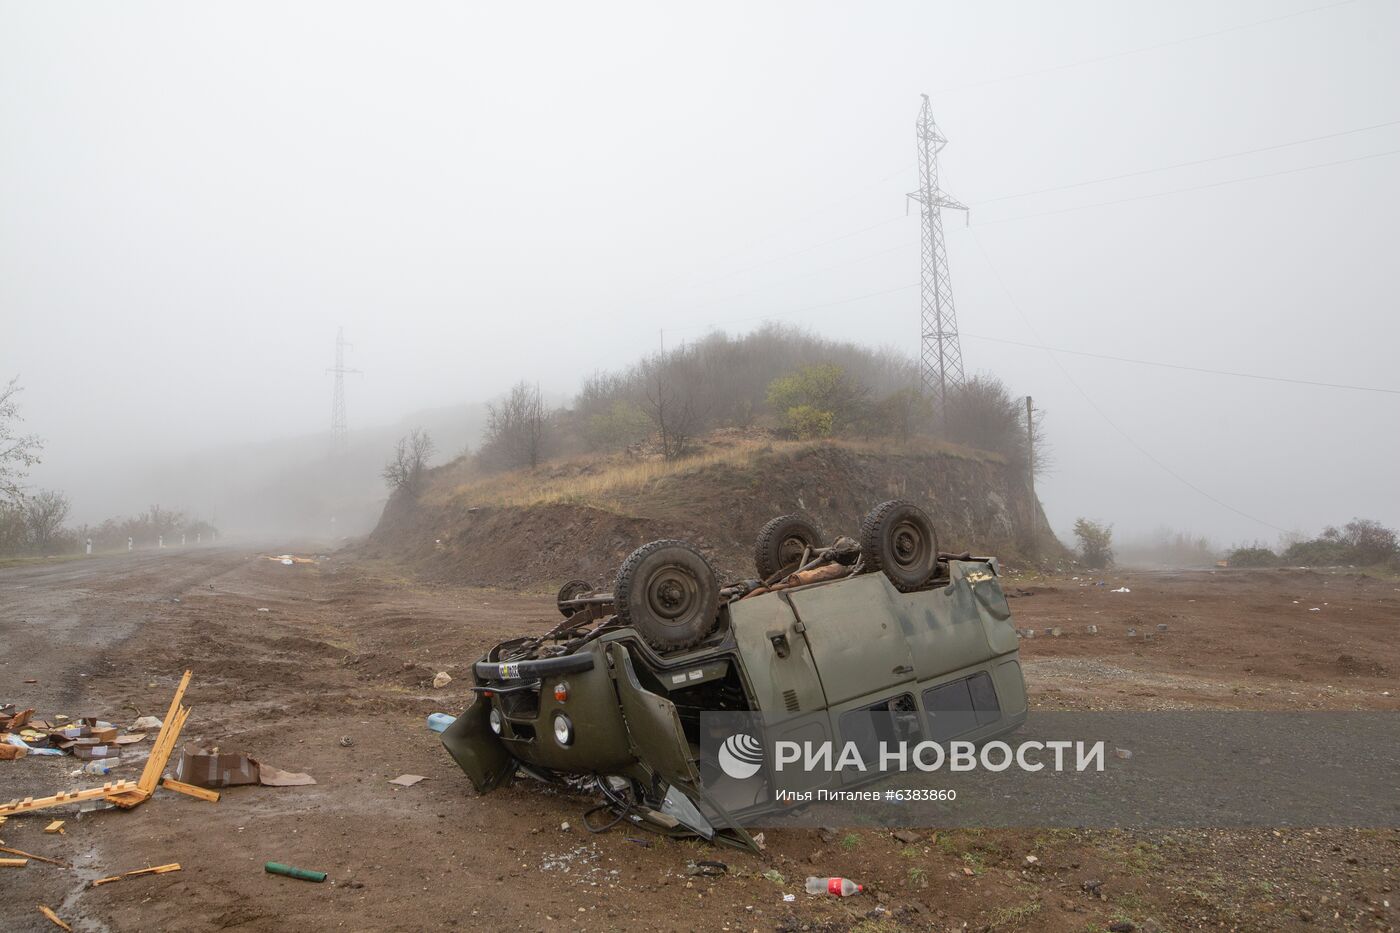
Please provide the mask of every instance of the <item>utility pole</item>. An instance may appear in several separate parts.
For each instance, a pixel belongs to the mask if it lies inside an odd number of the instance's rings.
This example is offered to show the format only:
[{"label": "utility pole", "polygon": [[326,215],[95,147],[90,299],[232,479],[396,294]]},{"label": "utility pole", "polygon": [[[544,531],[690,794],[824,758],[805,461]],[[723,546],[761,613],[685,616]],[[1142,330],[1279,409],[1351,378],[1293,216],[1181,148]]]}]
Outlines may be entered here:
[{"label": "utility pole", "polygon": [[335,375],[332,408],[332,445],[331,454],[334,459],[344,459],[348,446],[348,431],[344,387],[344,374],[349,373],[359,373],[359,370],[346,368],[344,364],[344,348],[349,345],[344,340],[342,326],[337,332],[335,359],[335,366],[325,371]]},{"label": "utility pole", "polygon": [[1027,452],[1027,461],[1031,534],[1032,543],[1036,540],[1038,528],[1037,514],[1038,510],[1034,482],[1035,469],[1034,422],[1034,413],[1032,396],[1026,395],[1026,420],[1028,445]]},{"label": "utility pole", "polygon": [[942,208],[967,211],[967,207],[940,190],[938,179],[937,153],[948,143],[933,120],[928,94],[924,94],[922,107],[915,126],[920,177],[920,189],[906,196],[921,205],[922,248],[921,265],[921,336],[920,373],[922,389],[933,398],[941,423],[945,425],[949,392],[963,388],[965,378],[943,234]]}]

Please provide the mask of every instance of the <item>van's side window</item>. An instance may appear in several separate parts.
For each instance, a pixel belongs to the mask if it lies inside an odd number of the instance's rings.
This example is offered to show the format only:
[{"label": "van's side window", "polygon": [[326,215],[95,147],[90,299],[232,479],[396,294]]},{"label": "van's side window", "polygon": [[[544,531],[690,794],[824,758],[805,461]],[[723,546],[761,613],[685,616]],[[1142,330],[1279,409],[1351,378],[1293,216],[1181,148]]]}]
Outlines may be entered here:
[{"label": "van's side window", "polygon": [[973,731],[977,728],[1000,718],[1000,708],[993,683],[987,672],[980,672],[971,676],[926,690],[923,695],[924,705],[929,721],[929,737],[935,741],[945,741]]},{"label": "van's side window", "polygon": [[842,740],[854,743],[865,761],[878,761],[879,742],[891,747],[901,742],[916,744],[921,738],[919,718],[913,694],[905,693],[861,709],[850,711],[841,715],[839,724]]}]

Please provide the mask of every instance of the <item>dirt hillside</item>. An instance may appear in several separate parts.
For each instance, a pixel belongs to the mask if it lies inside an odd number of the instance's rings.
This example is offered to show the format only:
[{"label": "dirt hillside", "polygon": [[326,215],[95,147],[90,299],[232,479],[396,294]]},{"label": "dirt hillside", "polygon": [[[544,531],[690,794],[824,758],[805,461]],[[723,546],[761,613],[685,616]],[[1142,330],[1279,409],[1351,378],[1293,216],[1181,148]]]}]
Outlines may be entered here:
[{"label": "dirt hillside", "polygon": [[861,516],[873,505],[888,498],[909,498],[928,510],[937,524],[941,549],[991,552],[1013,562],[1060,551],[1058,542],[1043,536],[1037,553],[1029,533],[1033,509],[1037,528],[1046,528],[1039,505],[1031,503],[1023,480],[996,456],[966,449],[925,444],[894,447],[833,442],[726,443],[720,438],[697,458],[669,464],[620,456],[566,461],[505,475],[474,477],[462,461],[436,469],[418,496],[393,496],[364,548],[367,556],[404,562],[430,578],[479,585],[550,587],[575,577],[601,584],[610,582],[621,560],[639,544],[662,537],[683,538],[702,549],[725,578],[752,575],[751,550],[757,530],[771,517],[793,511],[806,512],[828,534],[856,534]]}]

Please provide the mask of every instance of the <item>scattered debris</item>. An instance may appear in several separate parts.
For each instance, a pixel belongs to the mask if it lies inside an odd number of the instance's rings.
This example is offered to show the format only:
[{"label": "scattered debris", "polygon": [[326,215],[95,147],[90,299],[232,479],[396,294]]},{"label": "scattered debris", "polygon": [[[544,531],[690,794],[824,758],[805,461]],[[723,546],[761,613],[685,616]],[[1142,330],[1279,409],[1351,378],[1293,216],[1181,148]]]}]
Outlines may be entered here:
[{"label": "scattered debris", "polygon": [[1088,880],[1081,882],[1080,887],[1083,892],[1097,898],[1103,898],[1102,887],[1104,883],[1102,880]]},{"label": "scattered debris", "polygon": [[1156,628],[1157,632],[1164,633],[1168,631],[1168,625],[1165,623],[1157,623]]},{"label": "scattered debris", "polygon": [[1131,750],[1119,748],[1115,748],[1114,754],[1118,759],[1129,760],[1134,756]]},{"label": "scattered debris", "polygon": [[1130,593],[1131,591],[1128,587],[1124,586],[1116,589],[1110,590],[1110,592],[1115,593]]},{"label": "scattered debris", "polygon": [[442,688],[451,682],[453,678],[444,671],[436,674],[433,679],[432,683],[434,688]]},{"label": "scattered debris", "polygon": [[427,725],[430,730],[436,732],[441,733],[455,721],[456,717],[450,714],[439,712],[430,714],[427,718]]},{"label": "scattered debris", "polygon": [[687,874],[693,876],[718,876],[726,874],[730,868],[726,863],[716,860],[705,860],[693,861],[688,863]]},{"label": "scattered debris", "polygon": [[171,863],[163,865],[125,872],[115,875],[93,880],[90,885],[94,887],[121,880],[126,878],[154,874],[162,874],[181,870],[180,863]]},{"label": "scattered debris", "polygon": [[353,737],[347,735],[340,738],[339,745],[344,748],[348,748],[354,746],[354,741]]},{"label": "scattered debris", "polygon": [[54,924],[60,928],[71,933],[72,927],[65,922],[50,908],[45,905],[36,905],[39,912]]},{"label": "scattered debris", "polygon": [[133,733],[139,731],[143,733],[161,729],[163,725],[162,721],[158,718],[154,716],[142,716],[133,722],[130,729]]},{"label": "scattered debris", "polygon": [[893,838],[898,841],[907,845],[917,844],[923,840],[923,835],[916,831],[905,829],[900,829],[892,832]]},{"label": "scattered debris", "polygon": [[1098,634],[1098,629],[1097,625],[1093,624],[1085,625],[1085,630],[1087,634]]},{"label": "scattered debris", "polygon": [[262,559],[278,562],[284,565],[289,566],[297,564],[316,564],[319,562],[314,558],[288,554],[274,556],[270,555],[262,555]]},{"label": "scattered debris", "polygon": [[266,872],[296,879],[314,882],[323,882],[327,876],[326,872],[304,869],[276,862],[267,862],[264,867]]},{"label": "scattered debris", "polygon": [[[403,774],[398,777],[389,781],[389,783],[405,787],[410,787],[426,779],[423,775]],[[566,829],[568,824],[565,824]]]}]

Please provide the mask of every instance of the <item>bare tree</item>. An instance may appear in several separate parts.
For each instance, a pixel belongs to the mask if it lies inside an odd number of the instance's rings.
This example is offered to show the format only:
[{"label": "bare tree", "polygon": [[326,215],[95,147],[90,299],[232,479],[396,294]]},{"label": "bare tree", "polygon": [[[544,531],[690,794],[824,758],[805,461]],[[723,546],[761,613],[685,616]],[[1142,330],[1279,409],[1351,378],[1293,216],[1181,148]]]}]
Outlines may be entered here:
[{"label": "bare tree", "polygon": [[382,475],[388,485],[395,490],[405,490],[415,494],[421,485],[422,479],[435,446],[428,433],[421,429],[414,429],[411,433],[399,439],[396,446],[394,455],[384,469]]},{"label": "bare tree", "polygon": [[23,507],[28,540],[31,547],[39,553],[47,552],[58,539],[64,522],[69,514],[70,500],[60,492],[49,490],[44,490],[35,494],[26,496]]},{"label": "bare tree", "polygon": [[659,434],[664,458],[670,461],[683,456],[689,443],[705,423],[701,413],[700,384],[703,380],[692,356],[682,351],[653,357],[642,363],[644,392],[643,409]]},{"label": "bare tree", "polygon": [[15,378],[0,388],[0,501],[16,503],[23,499],[21,482],[27,474],[28,468],[39,462],[42,443],[36,434],[22,435],[17,432],[17,425],[22,419],[19,414],[16,396],[21,390]]},{"label": "bare tree", "polygon": [[508,468],[527,466],[533,468],[543,459],[548,421],[538,384],[532,385],[522,380],[513,387],[507,397],[498,404],[488,404],[488,421],[483,453],[488,460],[493,460]]}]

